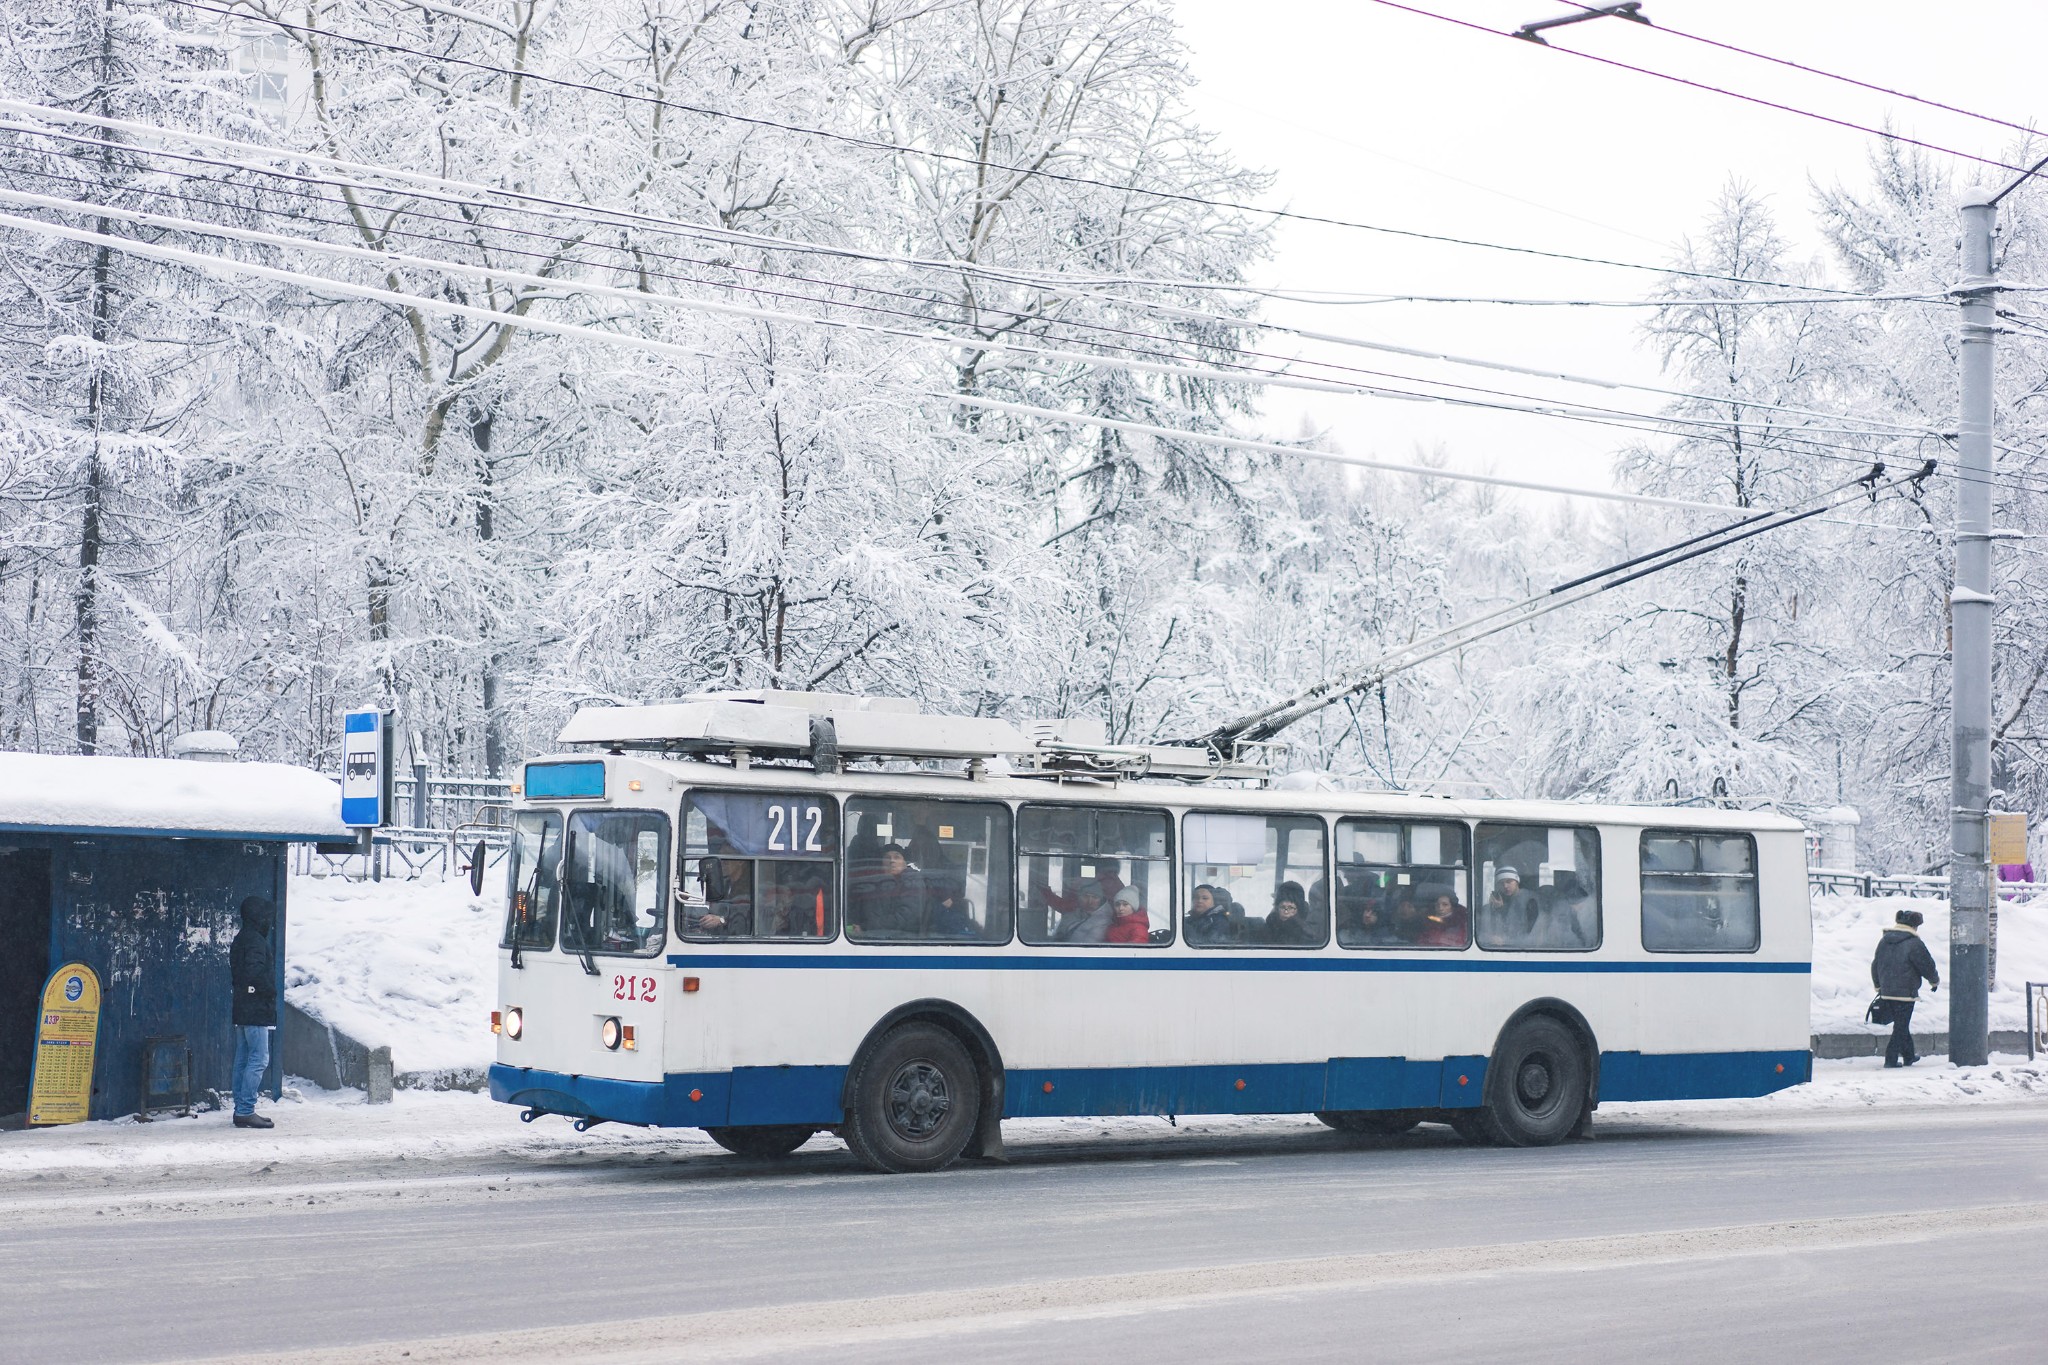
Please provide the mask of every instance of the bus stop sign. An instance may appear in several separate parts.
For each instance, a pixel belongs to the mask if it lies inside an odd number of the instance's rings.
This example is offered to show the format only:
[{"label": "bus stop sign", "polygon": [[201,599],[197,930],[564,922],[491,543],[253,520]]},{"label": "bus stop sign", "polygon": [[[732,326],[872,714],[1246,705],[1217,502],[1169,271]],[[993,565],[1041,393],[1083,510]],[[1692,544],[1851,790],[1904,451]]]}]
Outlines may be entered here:
[{"label": "bus stop sign", "polygon": [[392,811],[393,753],[391,713],[375,708],[345,713],[342,753],[343,767],[341,813],[344,825],[369,829],[389,824]]}]

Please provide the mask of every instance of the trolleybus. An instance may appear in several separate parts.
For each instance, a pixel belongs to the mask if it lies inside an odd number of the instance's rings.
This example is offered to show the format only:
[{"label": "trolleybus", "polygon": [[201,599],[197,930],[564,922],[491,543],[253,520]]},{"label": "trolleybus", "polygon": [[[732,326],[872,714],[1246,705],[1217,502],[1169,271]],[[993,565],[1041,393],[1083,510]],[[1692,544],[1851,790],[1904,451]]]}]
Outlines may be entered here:
[{"label": "trolleybus", "polygon": [[1031,733],[995,720],[927,715],[882,699],[767,693],[582,710],[561,735],[568,752],[525,763],[514,818],[489,1091],[534,1117],[702,1128],[732,1152],[778,1156],[831,1129],[871,1168],[915,1172],[1001,1152],[1001,1120],[1036,1116],[1309,1113],[1343,1131],[1386,1133],[1443,1121],[1473,1141],[1544,1146],[1583,1131],[1599,1102],[1762,1095],[1809,1079],[1810,928],[1802,825],[1776,813],[1275,789],[1253,769],[1192,750],[1106,747],[1068,723]]}]

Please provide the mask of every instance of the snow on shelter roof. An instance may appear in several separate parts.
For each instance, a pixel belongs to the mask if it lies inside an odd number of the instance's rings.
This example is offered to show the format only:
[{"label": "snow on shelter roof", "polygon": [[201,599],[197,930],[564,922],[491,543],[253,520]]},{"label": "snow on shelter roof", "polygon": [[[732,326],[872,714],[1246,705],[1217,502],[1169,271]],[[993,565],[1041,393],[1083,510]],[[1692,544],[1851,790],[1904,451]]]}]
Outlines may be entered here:
[{"label": "snow on shelter roof", "polygon": [[340,820],[340,788],[333,780],[305,767],[272,763],[227,763],[155,758],[63,756],[0,751],[0,830],[283,840],[347,839],[353,834]]}]

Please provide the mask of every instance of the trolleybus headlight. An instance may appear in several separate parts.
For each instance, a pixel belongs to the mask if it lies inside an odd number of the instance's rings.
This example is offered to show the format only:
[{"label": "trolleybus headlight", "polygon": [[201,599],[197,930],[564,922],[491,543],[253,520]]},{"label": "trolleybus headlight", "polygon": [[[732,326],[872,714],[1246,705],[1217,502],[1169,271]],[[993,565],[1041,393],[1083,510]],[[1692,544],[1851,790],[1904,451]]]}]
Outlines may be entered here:
[{"label": "trolleybus headlight", "polygon": [[600,1032],[602,1044],[608,1050],[616,1050],[620,1047],[623,1036],[621,1021],[616,1017],[607,1017],[602,1020]]},{"label": "trolleybus headlight", "polygon": [[523,1015],[521,1010],[517,1008],[504,1010],[502,1024],[504,1036],[517,1041],[523,1034]]}]

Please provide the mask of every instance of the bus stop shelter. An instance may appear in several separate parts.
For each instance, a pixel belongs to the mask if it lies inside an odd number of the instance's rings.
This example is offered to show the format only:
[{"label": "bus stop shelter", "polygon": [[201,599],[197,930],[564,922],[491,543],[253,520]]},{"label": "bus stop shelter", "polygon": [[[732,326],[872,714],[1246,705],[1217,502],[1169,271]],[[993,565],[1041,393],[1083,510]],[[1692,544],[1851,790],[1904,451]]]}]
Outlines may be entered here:
[{"label": "bus stop shelter", "polygon": [[[339,789],[331,779],[309,769],[283,764],[0,753],[0,997],[0,1123],[27,1112],[42,990],[51,973],[67,963],[84,963],[99,976],[102,998],[91,1088],[91,1119],[136,1114],[163,1077],[189,1084],[191,1092],[229,1091],[233,1048],[229,954],[243,898],[264,895],[278,907],[274,943],[282,1001],[288,844],[350,838],[340,819]],[[276,1061],[265,1087],[276,1094]]]}]

